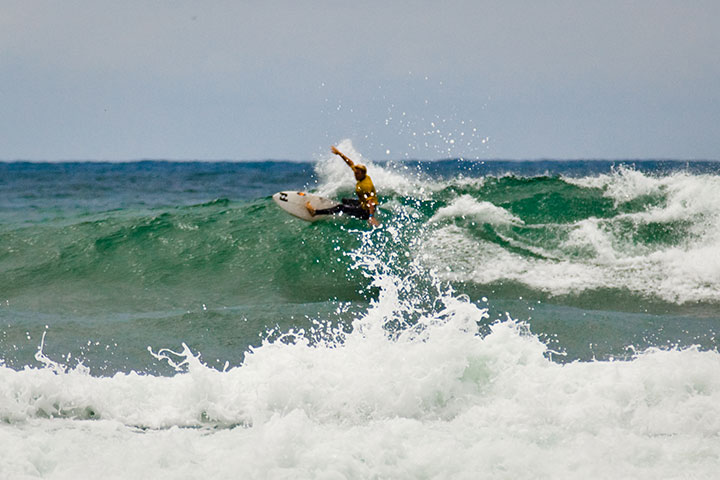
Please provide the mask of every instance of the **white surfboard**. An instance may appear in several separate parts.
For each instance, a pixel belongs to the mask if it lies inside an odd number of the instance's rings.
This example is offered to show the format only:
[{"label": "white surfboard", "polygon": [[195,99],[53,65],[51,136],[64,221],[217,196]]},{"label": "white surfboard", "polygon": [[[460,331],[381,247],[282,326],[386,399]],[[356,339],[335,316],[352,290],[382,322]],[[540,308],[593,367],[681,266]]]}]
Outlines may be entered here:
[{"label": "white surfboard", "polygon": [[273,199],[278,206],[288,213],[296,217],[306,221],[312,222],[329,217],[329,215],[319,215],[311,216],[306,207],[306,203],[310,202],[311,206],[317,210],[330,208],[339,204],[332,200],[309,193],[294,191],[282,191],[273,195]]}]

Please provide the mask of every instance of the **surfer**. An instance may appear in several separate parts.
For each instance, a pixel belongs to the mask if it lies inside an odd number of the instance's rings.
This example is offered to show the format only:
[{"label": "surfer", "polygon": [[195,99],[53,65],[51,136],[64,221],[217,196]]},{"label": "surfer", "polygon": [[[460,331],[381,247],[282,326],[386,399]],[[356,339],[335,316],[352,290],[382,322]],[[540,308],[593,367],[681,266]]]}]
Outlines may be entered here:
[{"label": "surfer", "polygon": [[356,164],[333,145],[331,151],[342,158],[345,162],[353,171],[357,181],[355,191],[358,198],[354,199],[343,198],[341,204],[330,208],[315,210],[309,202],[306,203],[306,207],[311,216],[321,214],[325,215],[343,213],[368,221],[372,226],[378,226],[379,223],[375,217],[376,209],[378,202],[376,191],[371,179],[367,174],[367,169],[364,165]]}]

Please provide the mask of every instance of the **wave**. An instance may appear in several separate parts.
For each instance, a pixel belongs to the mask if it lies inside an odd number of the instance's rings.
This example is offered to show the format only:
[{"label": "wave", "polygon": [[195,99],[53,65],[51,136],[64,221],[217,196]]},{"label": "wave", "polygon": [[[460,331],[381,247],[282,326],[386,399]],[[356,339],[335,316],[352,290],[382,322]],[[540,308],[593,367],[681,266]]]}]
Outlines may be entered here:
[{"label": "wave", "polygon": [[495,225],[522,225],[524,222],[519,218],[511,214],[506,210],[486,201],[478,202],[469,195],[462,195],[451,202],[448,206],[442,207],[430,218],[429,222],[436,222],[443,219],[459,217],[465,219],[469,217],[475,221]]},{"label": "wave", "polygon": [[[645,404],[670,417],[665,425],[638,425],[639,431],[652,434],[695,433],[711,434],[720,431],[717,415],[720,383],[715,373],[720,365],[720,354],[691,348],[683,350],[650,349],[624,361],[577,362],[563,365],[550,361],[547,347],[522,324],[511,320],[494,322],[485,335],[478,335],[476,322],[484,320],[483,310],[461,299],[453,301],[418,336],[404,335],[389,339],[386,332],[373,332],[367,318],[357,320],[365,324],[350,334],[344,332],[342,342],[316,342],[294,331],[254,349],[242,365],[220,371],[206,366],[187,346],[179,353],[163,350],[153,354],[170,362],[182,373],[169,377],[119,373],[111,377],[93,377],[86,367],[67,368],[39,354],[46,367],[17,370],[1,367],[4,386],[0,416],[4,422],[23,422],[33,418],[107,419],[142,428],[167,428],[173,426],[251,426],[267,421],[275,414],[301,410],[309,417],[321,422],[368,422],[399,417],[428,421],[438,420],[451,421],[479,406],[514,401],[531,411],[555,405],[559,414],[576,400],[585,405],[588,396],[615,406],[617,418],[607,424],[625,428],[633,424],[621,415],[624,406]],[[609,381],[584,384],[591,371],[595,379],[605,375]],[[646,419],[649,412],[643,409],[635,413]],[[658,403],[659,397],[666,390],[670,396]],[[597,413],[601,418],[611,413],[606,411]],[[697,402],[691,409],[679,408]],[[610,389],[601,393],[600,384]],[[599,419],[585,419],[593,424]]]},{"label": "wave", "polygon": [[[123,209],[2,231],[2,281],[14,302],[53,312],[66,310],[76,323],[82,314],[106,318],[130,310],[180,312],[194,304],[234,304],[231,323],[220,325],[219,314],[188,317],[184,331],[175,318],[153,318],[151,324],[162,333],[151,337],[147,324],[133,324],[125,343],[152,346],[136,354],[164,363],[173,373],[158,376],[147,369],[98,371],[41,341],[33,365],[0,363],[0,439],[10,460],[1,466],[0,476],[66,478],[81,476],[178,477],[471,477],[481,472],[491,478],[595,477],[713,477],[720,448],[720,353],[710,347],[671,347],[662,336],[635,347],[632,338],[620,339],[625,355],[563,360],[566,346],[539,334],[517,314],[491,319],[492,304],[503,294],[490,295],[497,284],[509,280],[536,294],[571,296],[613,288],[632,299],[653,297],[678,306],[695,298],[716,305],[718,267],[710,256],[718,223],[712,194],[684,198],[693,183],[710,193],[716,177],[696,175],[657,178],[632,170],[618,170],[600,181],[548,175],[510,175],[436,178],[420,170],[407,175],[389,165],[371,165],[381,198],[383,227],[374,230],[358,220],[305,224],[277,210],[268,196],[247,201],[219,200],[184,207]],[[61,327],[84,341],[105,323],[46,327],[48,344]],[[573,316],[570,330],[603,330],[608,325],[584,311]],[[604,293],[592,298],[591,308],[619,309]],[[637,195],[620,196],[612,185],[627,183],[630,175]],[[257,320],[248,346],[239,339],[243,323]],[[316,187],[342,195],[348,186],[329,181]],[[683,219],[661,212],[680,206],[687,214]],[[203,348],[209,331],[216,333],[211,342],[227,349]],[[601,341],[614,342],[610,332]]]},{"label": "wave", "polygon": [[[0,272],[0,281],[4,286],[4,294],[19,304],[22,297],[32,297],[34,304],[53,312],[79,308],[74,299],[84,295],[82,306],[88,313],[106,311],[152,311],[164,308],[181,309],[200,303],[235,305],[262,300],[262,296],[297,297],[297,293],[288,292],[286,287],[305,275],[313,275],[318,292],[326,288],[339,297],[355,298],[356,286],[348,283],[342,260],[332,270],[316,264],[313,258],[334,255],[333,245],[315,237],[313,233],[275,208],[270,198],[249,202],[231,202],[225,199],[182,208],[131,211],[125,210],[106,212],[91,220],[81,218],[65,223],[27,227],[1,233],[0,238],[5,248],[0,258],[4,268]],[[341,233],[325,225],[330,240],[340,241]],[[312,301],[312,296],[303,300]]]},{"label": "wave", "polygon": [[[171,364],[179,373],[166,377],[119,372],[111,377],[94,377],[83,367],[67,368],[44,355],[41,344],[37,357],[45,367],[15,370],[0,366],[0,420],[17,428],[2,429],[0,436],[13,452],[10,474],[26,471],[65,478],[64,473],[117,465],[118,459],[137,452],[129,471],[145,475],[169,468],[171,472],[261,476],[320,476],[339,472],[346,476],[467,476],[483,470],[489,477],[586,476],[603,478],[631,473],[637,476],[713,476],[720,435],[720,354],[694,348],[669,350],[649,349],[624,360],[559,363],[551,361],[553,352],[523,324],[510,319],[487,324],[487,311],[429,278],[429,288],[416,288],[426,274],[419,270],[402,279],[360,249],[356,260],[366,262],[384,293],[345,330],[319,323],[305,331],[286,331],[251,350],[240,367],[212,369],[186,346],[179,352],[162,349],[148,353]],[[44,442],[42,462],[23,437],[28,431]],[[399,320],[406,328],[396,329]]]},{"label": "wave", "polygon": [[[589,290],[617,289],[675,304],[698,302],[717,303],[720,299],[720,266],[711,253],[719,248],[720,216],[717,176],[678,174],[668,177],[654,178],[630,169],[620,169],[611,176],[588,179],[536,178],[524,180],[509,178],[485,180],[484,189],[496,182],[511,191],[506,198],[495,199],[494,207],[502,209],[501,221],[485,221],[483,227],[470,223],[439,224],[428,231],[420,251],[433,267],[445,273],[447,279],[485,284],[513,281],[552,295],[580,294]],[[453,212],[457,217],[455,206],[462,202],[461,210],[470,215],[481,205],[487,210],[486,203],[473,203],[467,194],[449,194],[451,205],[441,207],[437,213]],[[519,183],[526,186],[522,188],[509,188]]]},{"label": "wave", "polygon": [[[490,288],[509,281],[538,294],[566,298],[609,289],[673,305],[714,304],[720,302],[720,261],[714,253],[720,245],[720,175],[676,172],[661,176],[621,166],[609,173],[585,177],[500,175],[474,175],[464,171],[441,175],[416,166],[373,163],[364,159],[348,144],[343,147],[358,160],[366,162],[381,196],[383,223],[412,225],[419,241],[388,245],[400,257],[413,256],[462,290],[468,284]],[[282,214],[267,197],[239,201],[225,198],[182,207],[121,208],[1,230],[0,280],[9,296],[35,296],[40,288],[45,296],[34,300],[54,310],[84,291],[93,293],[84,304],[100,310],[125,303],[132,297],[137,310],[146,309],[159,298],[155,289],[167,290],[168,306],[185,308],[190,304],[213,302],[231,306],[266,298],[294,298],[297,302],[325,298],[360,299],[356,293],[362,284],[357,274],[347,274],[352,264],[344,253],[354,250],[358,241],[347,232],[364,226],[356,220],[309,225]],[[308,187],[328,196],[352,195],[352,180],[345,165],[330,154],[315,164],[317,183]],[[313,277],[315,287],[302,292],[286,288],[305,276]],[[605,297],[599,294],[596,304],[600,307]]]}]

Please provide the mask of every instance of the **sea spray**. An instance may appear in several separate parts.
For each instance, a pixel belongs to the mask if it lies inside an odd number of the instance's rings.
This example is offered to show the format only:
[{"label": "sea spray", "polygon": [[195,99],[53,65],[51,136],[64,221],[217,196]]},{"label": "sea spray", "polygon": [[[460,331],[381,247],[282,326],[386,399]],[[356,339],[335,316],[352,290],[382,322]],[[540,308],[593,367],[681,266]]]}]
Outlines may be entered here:
[{"label": "sea spray", "polygon": [[[282,470],[301,476],[341,470],[347,476],[378,475],[404,478],[478,475],[525,478],[581,475],[602,478],[621,475],[679,477],[712,475],[717,461],[720,406],[720,354],[692,349],[642,352],[629,361],[576,362],[560,366],[547,358],[545,346],[522,326],[510,321],[492,323],[488,335],[477,335],[471,328],[481,314],[466,301],[449,304],[419,336],[369,335],[353,331],[342,344],[308,346],[301,343],[269,343],[255,349],[243,365],[221,372],[192,359],[192,351],[178,352],[186,360],[187,370],[172,377],[116,374],[113,378],[96,378],[81,372],[56,373],[48,369],[17,371],[2,368],[3,385],[25,385],[35,392],[35,399],[14,394],[2,400],[4,421],[26,424],[22,429],[4,429],[1,433],[9,446],[25,431],[37,431],[38,439],[47,438],[45,457],[64,468],[47,470],[62,479],[64,472],[97,467],[98,458],[117,466],[116,455],[145,449],[132,468],[155,470],[156,461],[169,470],[196,474],[207,470],[226,477],[235,471],[264,476],[277,474]],[[54,404],[74,405],[76,410],[92,409],[99,420],[87,425],[81,438],[72,424],[59,423],[47,430],[45,415],[32,414],[51,398]],[[27,453],[11,448],[17,466],[37,462]],[[8,419],[8,404],[26,413]],[[140,426],[154,441],[149,443],[133,431]],[[197,429],[182,431],[172,426],[193,426]],[[80,450],[93,452],[96,456],[79,455]],[[80,413],[62,418],[83,419]]]},{"label": "sea spray", "polygon": [[[277,185],[308,171],[285,164],[239,171],[268,173],[267,192],[249,197],[203,195],[190,191],[202,182],[228,194],[226,171],[219,167],[144,165],[161,184],[133,174],[152,194],[135,185],[119,211],[105,208],[118,202],[102,193],[123,191],[125,170],[99,179],[96,203],[86,199],[51,215],[52,199],[40,199],[29,220],[3,209],[1,230],[0,389],[0,478],[297,478],[714,478],[720,456],[720,384],[712,233],[718,227],[712,192],[718,171],[654,173],[654,165],[615,172],[598,164],[410,165],[409,170],[366,160],[381,185],[380,229],[355,220],[307,225],[274,209],[269,196]],[[330,180],[307,185],[339,196],[353,194],[345,166],[333,163],[339,184],[333,191]],[[677,279],[651,278],[650,263],[675,272]],[[79,178],[96,178],[96,166],[67,169]],[[179,203],[159,201],[171,185],[170,199],[208,197]]]}]

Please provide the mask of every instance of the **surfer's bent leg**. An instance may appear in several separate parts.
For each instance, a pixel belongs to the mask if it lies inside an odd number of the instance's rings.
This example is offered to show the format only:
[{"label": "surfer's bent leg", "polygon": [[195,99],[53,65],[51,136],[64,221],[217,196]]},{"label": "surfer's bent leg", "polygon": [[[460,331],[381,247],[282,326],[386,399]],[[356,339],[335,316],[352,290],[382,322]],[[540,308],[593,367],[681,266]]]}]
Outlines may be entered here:
[{"label": "surfer's bent leg", "polygon": [[355,199],[342,199],[343,203],[327,209],[323,209],[315,210],[315,215],[329,215],[341,213],[365,220],[369,219],[369,213],[360,206],[359,200]]},{"label": "surfer's bent leg", "polygon": [[369,212],[362,208],[359,200],[355,198],[343,198],[341,207],[343,212],[348,215],[365,220],[369,219]]},{"label": "surfer's bent leg", "polygon": [[325,209],[319,209],[314,211],[316,216],[317,215],[330,215],[340,213],[344,210],[343,209],[344,205],[340,204],[333,207]]},{"label": "surfer's bent leg", "polygon": [[369,213],[361,207],[360,208],[359,203],[357,206],[353,205],[340,205],[341,209],[343,213],[360,219],[365,220],[369,219]]}]

